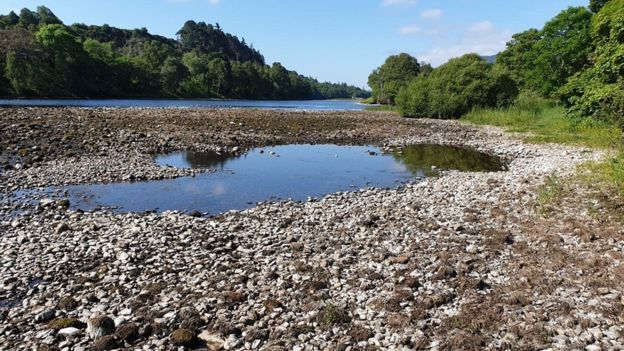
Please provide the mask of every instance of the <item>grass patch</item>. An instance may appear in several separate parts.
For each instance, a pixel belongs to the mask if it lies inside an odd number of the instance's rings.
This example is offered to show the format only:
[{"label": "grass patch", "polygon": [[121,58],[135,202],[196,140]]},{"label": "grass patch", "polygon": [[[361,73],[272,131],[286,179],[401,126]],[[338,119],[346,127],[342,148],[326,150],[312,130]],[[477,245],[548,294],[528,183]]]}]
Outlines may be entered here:
[{"label": "grass patch", "polygon": [[542,187],[538,194],[535,205],[537,211],[541,216],[545,217],[549,217],[556,209],[552,206],[555,201],[563,197],[566,193],[566,185],[563,179],[555,175],[552,175],[547,178],[545,183]]},{"label": "grass patch", "polygon": [[616,155],[602,162],[592,162],[585,164],[580,167],[580,176],[583,182],[587,185],[607,190],[616,193],[619,197],[624,197],[624,151],[619,151]]},{"label": "grass patch", "polygon": [[615,126],[605,122],[589,119],[581,121],[575,121],[567,117],[564,108],[548,100],[526,95],[521,95],[516,103],[509,108],[491,109],[476,109],[462,117],[463,121],[479,125],[490,125],[502,127],[511,132],[530,133],[531,135],[526,138],[526,142],[539,143],[556,143],[597,148],[611,148],[621,143],[621,130]]},{"label": "grass patch", "polygon": [[378,112],[397,112],[398,114],[398,108],[394,105],[372,105],[370,106],[365,107],[366,112],[367,111]]},{"label": "grass patch", "polygon": [[479,125],[490,125],[504,127],[508,132],[531,133],[526,139],[527,142],[536,143],[557,143],[570,145],[585,146],[595,148],[611,148],[620,141],[621,133],[618,128],[604,122],[589,120],[574,122],[565,115],[565,108],[558,106],[552,106],[538,112],[523,109],[513,106],[505,109],[477,109],[464,116],[461,120]]}]

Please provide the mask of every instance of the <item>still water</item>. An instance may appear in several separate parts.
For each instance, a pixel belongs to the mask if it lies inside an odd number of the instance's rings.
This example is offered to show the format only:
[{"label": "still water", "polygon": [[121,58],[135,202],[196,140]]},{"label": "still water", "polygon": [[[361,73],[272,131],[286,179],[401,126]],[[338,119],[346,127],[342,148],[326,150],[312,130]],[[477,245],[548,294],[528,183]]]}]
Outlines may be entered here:
[{"label": "still water", "polygon": [[153,108],[246,108],[269,109],[288,109],[318,111],[337,110],[352,111],[363,110],[365,105],[361,104],[355,100],[315,100],[293,101],[247,100],[202,100],[184,99],[176,100],[114,99],[106,99],[102,100],[90,99],[0,99],[0,106],[9,107],[7,106],[54,107],[86,107],[90,108],[101,107],[136,108],[142,108],[146,107]]},{"label": "still water", "polygon": [[393,188],[420,178],[435,176],[438,169],[485,172],[505,170],[505,164],[501,159],[468,149],[449,146],[431,145],[413,145],[384,155],[379,148],[370,146],[307,145],[287,145],[254,149],[241,156],[229,156],[212,153],[183,152],[155,157],[155,162],[164,167],[193,168],[207,168],[215,171],[191,177],[157,181],[72,186],[64,188],[73,207],[88,210],[110,208],[117,212],[129,212],[177,210],[188,212],[196,211],[213,214],[253,207],[258,202],[292,199],[297,201],[342,191],[363,189],[368,187]]}]

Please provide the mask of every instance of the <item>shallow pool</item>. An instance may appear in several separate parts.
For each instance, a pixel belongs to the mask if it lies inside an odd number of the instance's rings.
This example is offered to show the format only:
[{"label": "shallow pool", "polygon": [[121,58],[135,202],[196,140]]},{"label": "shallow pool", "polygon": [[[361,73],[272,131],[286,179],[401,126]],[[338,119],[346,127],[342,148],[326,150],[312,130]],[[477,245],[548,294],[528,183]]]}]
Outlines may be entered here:
[{"label": "shallow pool", "polygon": [[88,210],[100,208],[110,208],[119,212],[129,212],[177,210],[188,212],[198,211],[203,213],[216,214],[232,210],[240,210],[255,206],[259,202],[291,199],[297,201],[342,191],[355,190],[371,187],[392,188],[421,178],[435,176],[440,169],[483,172],[504,170],[506,164],[499,158],[464,148],[436,145],[415,145],[384,153],[377,147],[365,146],[309,145],[287,145],[254,149],[241,156],[235,156],[206,152],[182,152],[155,157],[155,162],[164,167],[193,168],[207,168],[214,171],[192,177],[146,182],[105,184],[70,186],[65,188],[73,208]]}]

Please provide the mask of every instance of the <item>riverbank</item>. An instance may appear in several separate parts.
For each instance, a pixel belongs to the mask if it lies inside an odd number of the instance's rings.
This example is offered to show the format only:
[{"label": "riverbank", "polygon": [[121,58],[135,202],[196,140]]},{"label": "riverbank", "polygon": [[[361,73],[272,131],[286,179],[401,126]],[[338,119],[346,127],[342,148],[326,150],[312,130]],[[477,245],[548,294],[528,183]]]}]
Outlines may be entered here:
[{"label": "riverbank", "polygon": [[[62,201],[27,205],[22,198],[3,206],[20,206],[30,213],[0,222],[0,331],[0,345],[7,349],[30,349],[34,344],[50,349],[121,346],[150,349],[175,349],[177,345],[231,349],[484,349],[622,349],[624,254],[621,225],[616,218],[595,217],[597,209],[584,204],[581,189],[573,189],[578,195],[552,212],[540,205],[541,191],[551,175],[571,175],[579,164],[603,158],[606,153],[578,147],[524,144],[520,137],[491,127],[478,128],[453,121],[407,120],[390,113],[354,112],[319,113],[240,110],[0,109],[0,140],[5,170],[0,177],[1,194],[36,186],[118,181],[136,173],[134,180],[181,176],[183,171],[156,169],[148,154],[192,148],[220,148],[225,152],[244,152],[248,147],[287,143],[321,143],[399,145],[424,142],[464,145],[510,159],[509,171],[492,173],[445,172],[442,176],[393,190],[377,189],[335,194],[310,203],[267,203],[246,211],[229,213],[212,218],[199,218],[176,213],[115,215],[102,211],[87,213],[68,211]],[[114,335],[92,340],[96,331]]]}]

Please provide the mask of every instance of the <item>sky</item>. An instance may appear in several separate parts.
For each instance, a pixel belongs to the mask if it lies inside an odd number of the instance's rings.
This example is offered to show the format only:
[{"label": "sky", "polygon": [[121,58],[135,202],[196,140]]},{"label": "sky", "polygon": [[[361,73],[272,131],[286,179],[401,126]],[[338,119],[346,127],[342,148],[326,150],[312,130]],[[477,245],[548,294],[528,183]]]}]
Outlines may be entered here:
[{"label": "sky", "polygon": [[405,52],[436,66],[465,53],[474,52],[484,55],[491,55],[501,51],[513,34],[531,28],[541,28],[545,22],[569,6],[586,6],[589,0],[113,0],[99,1],[77,0],[0,0],[0,14],[27,7],[33,10],[40,5],[48,6],[64,23],[106,24],[123,28],[146,28],[152,33],[173,38],[187,19],[220,24],[223,30],[244,39],[262,53],[268,63],[279,62],[289,69],[323,81],[344,82],[366,88],[367,78],[371,71],[382,64],[389,55]]}]

